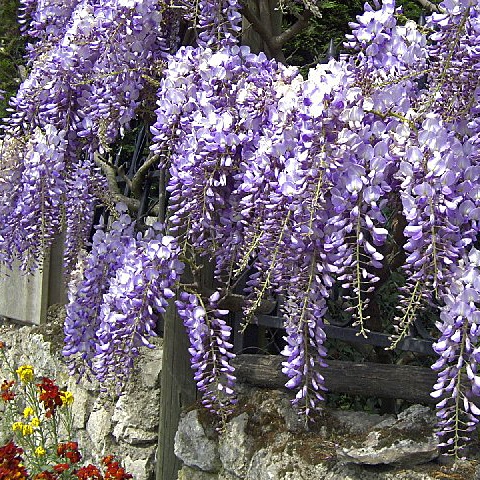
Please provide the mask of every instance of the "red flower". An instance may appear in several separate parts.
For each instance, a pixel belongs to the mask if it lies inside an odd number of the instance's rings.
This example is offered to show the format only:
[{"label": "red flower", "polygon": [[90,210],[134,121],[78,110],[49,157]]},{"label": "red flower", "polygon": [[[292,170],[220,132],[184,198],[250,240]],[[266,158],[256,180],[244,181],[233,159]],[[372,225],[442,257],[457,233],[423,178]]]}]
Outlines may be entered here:
[{"label": "red flower", "polygon": [[127,473],[124,468],[120,466],[118,462],[115,460],[113,454],[108,456],[104,457],[103,462],[107,468],[105,474],[105,480],[126,480],[134,478],[132,475]]},{"label": "red flower", "polygon": [[43,471],[35,475],[34,480],[55,480],[59,477],[58,476],[56,473],[48,471]]},{"label": "red flower", "polygon": [[78,450],[78,442],[65,442],[67,443],[62,443],[57,446],[57,454],[61,457],[68,459],[70,462],[70,464],[74,464],[80,462],[81,458],[81,455]]},{"label": "red flower", "polygon": [[15,382],[13,381],[8,382],[5,379],[0,387],[0,395],[3,401],[7,402],[13,400],[15,396],[15,394],[11,389]]},{"label": "red flower", "polygon": [[103,480],[103,476],[100,471],[96,466],[89,464],[89,465],[81,468],[77,471],[73,473],[78,477],[79,480],[89,480],[87,479],[96,480]]},{"label": "red flower", "polygon": [[61,463],[54,466],[53,467],[54,471],[60,474],[69,469],[70,465],[67,463]]},{"label": "red flower", "polygon": [[44,404],[46,412],[46,417],[49,418],[53,415],[57,406],[61,406],[63,403],[60,394],[59,388],[54,381],[48,378],[44,377],[41,383],[36,384],[40,391],[39,400]]},{"label": "red flower", "polygon": [[0,448],[0,480],[27,480],[27,476],[28,474],[25,468],[22,464],[23,460],[21,456],[23,450],[15,445],[11,440],[10,442]]}]

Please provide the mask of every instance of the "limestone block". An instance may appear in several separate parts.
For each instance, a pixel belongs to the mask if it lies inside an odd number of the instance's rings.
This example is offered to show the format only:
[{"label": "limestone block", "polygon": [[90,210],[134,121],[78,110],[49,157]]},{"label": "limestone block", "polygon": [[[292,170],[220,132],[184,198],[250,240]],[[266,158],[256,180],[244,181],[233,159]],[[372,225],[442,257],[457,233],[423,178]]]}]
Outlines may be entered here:
[{"label": "limestone block", "polygon": [[388,419],[376,425],[374,429],[367,434],[365,438],[355,445],[346,447],[345,446],[337,448],[337,457],[340,461],[371,465],[388,464],[411,466],[428,462],[438,457],[438,451],[437,447],[438,439],[434,432],[435,419],[431,410],[424,406],[414,405],[400,414],[396,420]]},{"label": "limestone block", "polygon": [[150,388],[160,388],[163,353],[162,343],[162,339],[154,339],[153,343],[157,346],[153,349],[146,349],[142,352],[140,370],[139,374],[141,383],[144,387]]},{"label": "limestone block", "polygon": [[126,471],[131,474],[135,480],[147,480],[152,477],[154,471],[154,467],[153,458],[146,458],[134,459],[129,455],[122,458],[122,464]]},{"label": "limestone block", "polygon": [[102,401],[97,401],[93,408],[93,410],[90,415],[87,424],[87,431],[96,452],[107,453],[105,452],[106,440],[111,432],[112,422],[112,412],[107,409]]},{"label": "limestone block", "polygon": [[253,439],[247,435],[246,430],[248,419],[247,413],[243,413],[229,421],[225,430],[220,437],[219,442],[219,453],[221,462],[223,467],[226,471],[235,475],[240,478],[244,478],[251,458],[253,454]]},{"label": "limestone block", "polygon": [[220,480],[218,474],[214,473],[209,473],[205,472],[185,466],[179,471],[177,480]]},{"label": "limestone block", "polygon": [[395,417],[392,415],[385,416],[363,412],[340,410],[331,411],[332,420],[336,423],[337,428],[351,433],[355,435],[368,433],[373,427],[377,426],[382,422],[386,421],[394,423]]},{"label": "limestone block", "polygon": [[281,451],[277,451],[277,446],[269,446],[256,452],[252,458],[245,480],[302,480],[323,479],[328,471],[327,466],[322,464],[312,465],[307,463],[298,455],[293,452]]},{"label": "limestone block", "polygon": [[75,429],[85,429],[89,416],[90,408],[93,403],[93,399],[86,390],[71,377],[67,385],[67,389],[72,393],[74,397],[73,420],[73,425]]},{"label": "limestone block", "polygon": [[128,443],[134,444],[155,442],[157,438],[160,398],[159,390],[152,390],[138,389],[133,391],[128,395],[121,395],[115,405],[112,421],[114,425],[113,434],[117,441],[121,438]]},{"label": "limestone block", "polygon": [[198,415],[198,411],[194,410],[185,414],[180,420],[178,429],[175,438],[174,451],[175,455],[183,461],[185,465],[208,472],[218,472],[221,465],[218,449],[216,441],[208,437],[203,426],[200,421]]}]

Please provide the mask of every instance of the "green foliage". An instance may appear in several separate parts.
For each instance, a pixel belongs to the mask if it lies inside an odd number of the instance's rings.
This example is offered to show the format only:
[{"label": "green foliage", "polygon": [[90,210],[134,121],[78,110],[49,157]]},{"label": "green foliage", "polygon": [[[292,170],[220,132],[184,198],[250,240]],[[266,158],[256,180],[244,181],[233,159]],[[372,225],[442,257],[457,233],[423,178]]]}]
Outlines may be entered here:
[{"label": "green foliage", "polygon": [[[285,55],[289,64],[299,66],[304,75],[308,72],[308,68],[327,59],[330,41],[332,40],[337,53],[342,51],[345,34],[351,31],[348,23],[355,21],[356,16],[363,12],[365,0],[318,0],[317,3],[322,14],[322,18],[313,17],[310,21],[308,27],[288,43],[285,48]],[[422,13],[428,14],[416,0],[397,0],[397,5],[402,7],[404,15],[408,18],[417,21]],[[284,13],[284,28],[291,26],[296,20],[298,15],[303,11],[303,6],[296,4],[289,4]],[[435,0],[431,3],[440,3],[440,0]]]},{"label": "green foliage", "polygon": [[[324,60],[328,51],[330,40],[332,40],[337,48],[341,47],[345,35],[350,29],[348,25],[363,9],[364,0],[349,0],[343,1],[329,0],[327,1],[318,2],[319,7],[322,14],[322,18],[315,17],[311,19],[307,28],[289,42],[286,46],[285,51],[285,55],[289,64],[294,65],[301,66],[302,73],[305,74],[308,68]],[[299,5],[291,5],[284,15],[284,27],[286,28],[291,25],[296,21],[296,16],[302,12],[303,8]]]},{"label": "green foliage", "polygon": [[0,117],[5,117],[5,109],[8,103],[8,98],[14,94],[18,87],[19,83],[19,76],[18,67],[22,62],[24,46],[24,41],[20,34],[17,18],[19,4],[18,0],[0,0],[0,90],[6,90],[5,100],[0,100]]}]

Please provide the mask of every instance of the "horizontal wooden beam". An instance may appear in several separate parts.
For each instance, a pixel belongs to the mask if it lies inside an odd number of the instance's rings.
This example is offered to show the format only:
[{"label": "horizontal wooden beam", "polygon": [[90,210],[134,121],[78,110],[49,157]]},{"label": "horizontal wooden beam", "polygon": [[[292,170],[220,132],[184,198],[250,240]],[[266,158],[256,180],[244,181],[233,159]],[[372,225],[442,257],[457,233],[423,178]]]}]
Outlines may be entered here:
[{"label": "horizontal wooden beam", "polygon": [[[328,368],[322,369],[321,373],[324,377],[327,388],[332,392],[375,397],[402,399],[417,403],[434,404],[435,400],[429,395],[438,376],[428,368],[415,366],[369,363],[357,363],[344,361],[328,360]],[[281,364],[285,357],[274,355],[243,354],[237,356],[233,362],[238,380],[243,383],[266,388],[283,388],[288,379],[281,371]]]},{"label": "horizontal wooden beam", "polygon": [[[360,333],[359,327],[339,326],[332,324],[326,324],[323,328],[328,338],[338,339],[346,342],[377,346],[378,347],[388,348],[392,344],[391,335],[372,331],[368,333],[367,337],[363,337]],[[432,345],[432,341],[420,338],[412,337],[408,336],[399,342],[396,349],[401,350],[410,351],[427,355],[435,355]],[[259,314],[252,323],[272,328],[284,328],[284,319],[281,317],[263,314]]]}]

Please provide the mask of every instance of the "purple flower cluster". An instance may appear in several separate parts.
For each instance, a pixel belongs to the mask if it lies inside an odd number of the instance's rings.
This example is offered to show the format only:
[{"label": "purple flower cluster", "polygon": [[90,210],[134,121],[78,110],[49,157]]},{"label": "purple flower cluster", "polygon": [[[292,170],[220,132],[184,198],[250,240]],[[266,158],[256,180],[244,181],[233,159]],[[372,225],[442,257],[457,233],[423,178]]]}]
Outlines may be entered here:
[{"label": "purple flower cluster", "polygon": [[175,294],[174,289],[183,270],[183,265],[178,259],[178,248],[173,237],[162,234],[151,229],[145,236],[139,234],[129,242],[120,260],[120,265],[111,279],[100,309],[100,321],[96,335],[97,342],[95,359],[93,363],[93,369],[100,382],[116,383],[121,387],[133,367],[133,362],[141,346],[153,347],[148,338],[156,335],[155,331],[159,315],[165,313],[169,301]]},{"label": "purple flower cluster", "polygon": [[480,252],[472,247],[454,270],[448,292],[444,297],[445,305],[442,309],[440,321],[437,325],[442,335],[434,345],[434,350],[440,356],[432,367],[438,374],[438,379],[434,387],[433,397],[438,400],[437,407],[438,425],[439,429],[438,434],[444,441],[439,445],[445,447],[457,456],[476,428],[480,418],[480,409],[478,403],[480,395],[480,374],[478,367],[480,360],[480,269]]},{"label": "purple flower cluster", "polygon": [[121,388],[132,369],[134,360],[142,346],[153,347],[148,338],[154,336],[158,316],[165,313],[168,302],[174,295],[174,289],[183,270],[183,265],[178,259],[179,252],[174,238],[163,234],[153,226],[144,234],[134,234],[134,223],[126,213],[121,213],[124,208],[120,207],[120,216],[112,224],[107,232],[100,226],[95,233],[91,252],[85,257],[82,275],[71,286],[65,324],[65,346],[63,353],[68,357],[72,369],[81,374],[91,372],[101,381]]},{"label": "purple flower cluster", "polygon": [[223,46],[237,43],[236,37],[241,31],[241,24],[242,18],[239,12],[239,4],[238,0],[199,0],[198,5],[194,6],[199,10],[198,27],[201,31],[198,37],[198,45],[205,47],[213,47],[219,43]]},{"label": "purple flower cluster", "polygon": [[26,145],[26,156],[20,159],[21,152],[13,152],[19,143],[13,139],[7,140],[4,146],[6,155],[12,151],[12,155],[16,161],[6,173],[0,194],[0,216],[2,223],[0,227],[1,251],[0,257],[6,265],[11,266],[14,259],[19,259],[24,269],[29,272],[34,269],[48,247],[60,230],[63,211],[62,199],[66,194],[67,188],[64,178],[67,145],[66,132],[49,125],[42,131],[39,127],[34,131]]},{"label": "purple flower cluster", "polygon": [[[290,378],[285,386],[297,390],[296,396],[292,403],[298,408],[299,413],[305,417],[305,424],[319,408],[324,399],[324,394],[326,390],[324,378],[320,371],[328,365],[324,359],[327,353],[324,343],[327,338],[323,328],[323,319],[327,309],[325,297],[318,293],[322,289],[317,286],[312,281],[308,293],[297,287],[290,288],[283,307],[286,320],[286,346],[282,352],[287,358],[283,365],[282,372]],[[318,268],[310,266],[311,271]],[[315,272],[311,272],[312,277]]]},{"label": "purple flower cluster", "polygon": [[228,314],[228,310],[221,310],[217,308],[217,303],[221,295],[217,292],[210,297],[207,306],[196,293],[181,292],[176,303],[177,311],[185,326],[190,340],[190,346],[189,351],[191,356],[195,379],[198,389],[202,394],[202,403],[209,410],[220,415],[223,420],[231,413],[232,407],[236,402],[234,395],[234,388],[235,382],[234,369],[229,362],[235,356],[231,351],[233,346],[229,341],[232,329],[223,318]]},{"label": "purple flower cluster", "polygon": [[109,283],[114,276],[116,271],[122,266],[122,258],[128,245],[134,236],[134,226],[129,216],[122,212],[118,219],[114,220],[108,229],[101,223],[94,234],[91,251],[81,262],[74,277],[69,286],[67,312],[64,326],[65,342],[63,353],[68,359],[72,371],[83,374],[93,370],[93,362],[96,355],[97,341],[96,334],[101,322],[101,307],[103,303],[103,296],[108,290]]},{"label": "purple flower cluster", "polygon": [[[24,0],[24,17],[26,33],[38,41],[29,50],[31,72],[12,101],[13,113],[4,130],[5,142],[18,144],[17,138],[26,138],[22,145],[25,161],[16,163],[8,173],[7,182],[23,182],[25,191],[13,196],[4,196],[0,208],[3,230],[0,235],[7,240],[1,250],[6,262],[10,264],[14,257],[25,257],[25,265],[35,265],[35,258],[42,254],[62,228],[61,221],[65,217],[67,241],[66,263],[67,271],[75,262],[78,247],[85,243],[93,211],[92,178],[99,177],[92,162],[84,160],[98,151],[104,149],[121,135],[135,116],[141,101],[140,93],[146,82],[145,77],[150,74],[154,75],[157,62],[164,54],[164,40],[161,35],[163,3],[154,0],[144,1],[111,0],[102,2],[91,0],[59,2],[55,0],[36,2]],[[21,223],[31,225],[32,232],[26,232]],[[78,228],[72,226],[80,220]],[[52,139],[56,134],[61,140]]]},{"label": "purple flower cluster", "polygon": [[22,26],[22,32],[28,38],[34,40],[35,43],[27,45],[28,58],[30,62],[33,62],[54,47],[62,38],[67,28],[67,24],[73,12],[80,2],[80,0],[20,0],[20,13],[19,20]]}]

